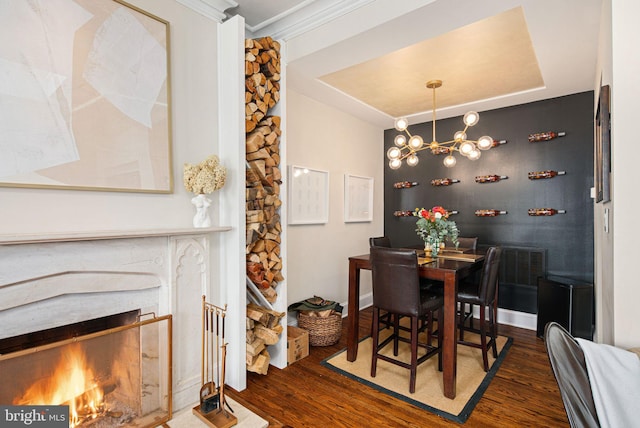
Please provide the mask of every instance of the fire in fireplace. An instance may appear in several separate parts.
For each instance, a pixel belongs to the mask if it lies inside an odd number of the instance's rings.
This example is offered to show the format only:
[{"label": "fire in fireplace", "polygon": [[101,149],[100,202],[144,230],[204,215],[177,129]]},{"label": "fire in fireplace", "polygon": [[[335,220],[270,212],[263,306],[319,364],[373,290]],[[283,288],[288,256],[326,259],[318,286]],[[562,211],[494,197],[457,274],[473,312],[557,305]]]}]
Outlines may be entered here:
[{"label": "fire in fireplace", "polygon": [[[0,380],[0,403],[18,405],[68,405],[70,427],[89,427],[93,428],[127,426],[146,427],[156,426],[171,419],[171,316],[154,317],[141,321],[136,311],[129,313],[114,316],[118,323],[125,324],[99,330],[99,326],[114,324],[114,318],[94,320],[50,330],[45,334],[40,332],[0,341],[0,372],[3,378],[10,374],[12,381]],[[44,343],[46,336],[56,338],[50,343]],[[74,337],[63,338],[69,331],[73,331]],[[133,315],[135,322],[129,322]],[[82,335],[74,335],[82,330]]]}]

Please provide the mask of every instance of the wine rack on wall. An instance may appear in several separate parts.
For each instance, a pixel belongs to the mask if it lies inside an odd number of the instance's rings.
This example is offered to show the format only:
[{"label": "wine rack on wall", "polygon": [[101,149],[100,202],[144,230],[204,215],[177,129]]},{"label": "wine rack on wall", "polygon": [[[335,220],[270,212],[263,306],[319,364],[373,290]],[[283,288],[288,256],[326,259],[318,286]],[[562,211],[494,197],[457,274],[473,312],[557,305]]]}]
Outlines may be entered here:
[{"label": "wine rack on wall", "polygon": [[[483,153],[479,160],[471,161],[454,152],[458,160],[455,167],[447,168],[442,165],[442,158],[426,150],[421,153],[419,165],[413,167],[403,166],[395,171],[385,166],[384,194],[385,206],[385,235],[391,236],[395,246],[412,246],[421,243],[415,232],[415,217],[393,215],[397,211],[412,212],[415,208],[439,205],[458,212],[455,217],[461,236],[478,236],[480,247],[498,244],[507,246],[543,248],[547,253],[549,273],[571,277],[588,282],[593,281],[593,214],[590,190],[593,184],[593,92],[586,92],[558,98],[482,112],[482,119],[476,126],[480,134],[498,135],[509,143]],[[536,301],[521,301],[505,292],[500,299],[500,306],[530,312]],[[453,134],[459,125],[460,118],[438,120],[437,136]],[[431,122],[410,126],[411,134],[431,135]],[[385,146],[381,156],[392,146],[396,130],[385,130]],[[477,216],[477,210],[494,210],[505,212],[491,217]],[[460,181],[447,185],[432,185],[432,181],[445,178]],[[499,179],[476,183],[476,177],[497,175]],[[409,187],[396,188],[392,185],[399,182],[420,183]],[[513,296],[532,295],[515,290]]]}]

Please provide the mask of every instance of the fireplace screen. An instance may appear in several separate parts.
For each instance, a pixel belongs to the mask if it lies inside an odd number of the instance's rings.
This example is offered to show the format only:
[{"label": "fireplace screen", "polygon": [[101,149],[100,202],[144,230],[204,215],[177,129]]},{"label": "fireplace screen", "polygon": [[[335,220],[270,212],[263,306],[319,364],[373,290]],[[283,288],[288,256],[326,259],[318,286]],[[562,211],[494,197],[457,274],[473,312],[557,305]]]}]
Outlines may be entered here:
[{"label": "fireplace screen", "polygon": [[16,405],[69,405],[69,427],[155,427],[171,419],[171,315],[161,317],[156,317],[37,347],[0,355],[0,403]]}]

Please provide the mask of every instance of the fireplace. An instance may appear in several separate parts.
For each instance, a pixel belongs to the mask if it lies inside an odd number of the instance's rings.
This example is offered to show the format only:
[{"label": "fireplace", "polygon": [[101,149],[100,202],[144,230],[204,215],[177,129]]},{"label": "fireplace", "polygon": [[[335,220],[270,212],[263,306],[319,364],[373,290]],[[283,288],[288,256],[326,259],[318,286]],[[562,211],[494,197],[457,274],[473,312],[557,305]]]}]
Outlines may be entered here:
[{"label": "fireplace", "polygon": [[124,313],[0,340],[0,373],[11,373],[11,382],[0,382],[0,403],[21,406],[58,405],[69,406],[69,426],[74,428],[89,427],[93,428],[126,426],[145,427],[155,427],[169,420],[172,412],[171,387],[171,341],[172,316],[140,315],[138,310]]},{"label": "fireplace", "polygon": [[[172,362],[171,385],[173,409],[178,410],[191,406],[198,398],[201,385],[200,366],[201,319],[200,311],[202,296],[216,295],[216,289],[211,287],[212,277],[219,272],[211,267],[212,261],[218,258],[218,248],[214,244],[217,230],[169,229],[103,232],[64,233],[41,236],[0,236],[0,340],[13,337],[13,348],[1,352],[31,352],[20,348],[18,343],[37,336],[56,337],[56,341],[63,342],[69,337],[57,333],[59,327],[82,324],[98,318],[102,330],[109,330],[121,324],[103,320],[114,315],[135,311],[134,319],[122,323],[130,325],[138,314],[154,313],[160,316],[171,315],[174,327],[172,338],[174,354],[169,356]],[[8,379],[4,369],[0,369],[0,384]],[[96,333],[74,332],[76,336]],[[56,359],[55,351],[49,351]]]}]

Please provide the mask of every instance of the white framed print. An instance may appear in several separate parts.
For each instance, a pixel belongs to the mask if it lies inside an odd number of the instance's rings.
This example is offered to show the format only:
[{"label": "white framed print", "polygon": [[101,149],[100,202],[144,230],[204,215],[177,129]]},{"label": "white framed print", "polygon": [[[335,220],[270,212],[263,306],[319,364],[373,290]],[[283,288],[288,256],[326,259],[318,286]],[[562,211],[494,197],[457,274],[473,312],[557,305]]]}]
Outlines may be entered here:
[{"label": "white framed print", "polygon": [[329,184],[329,172],[300,166],[290,165],[288,173],[288,224],[292,225],[303,224],[323,224],[328,222]]},{"label": "white framed print", "polygon": [[349,174],[345,174],[344,179],[344,193],[345,197],[344,204],[344,218],[345,223],[354,222],[371,222],[373,219],[372,213],[373,209],[373,193],[374,179],[370,177],[357,176]]}]

